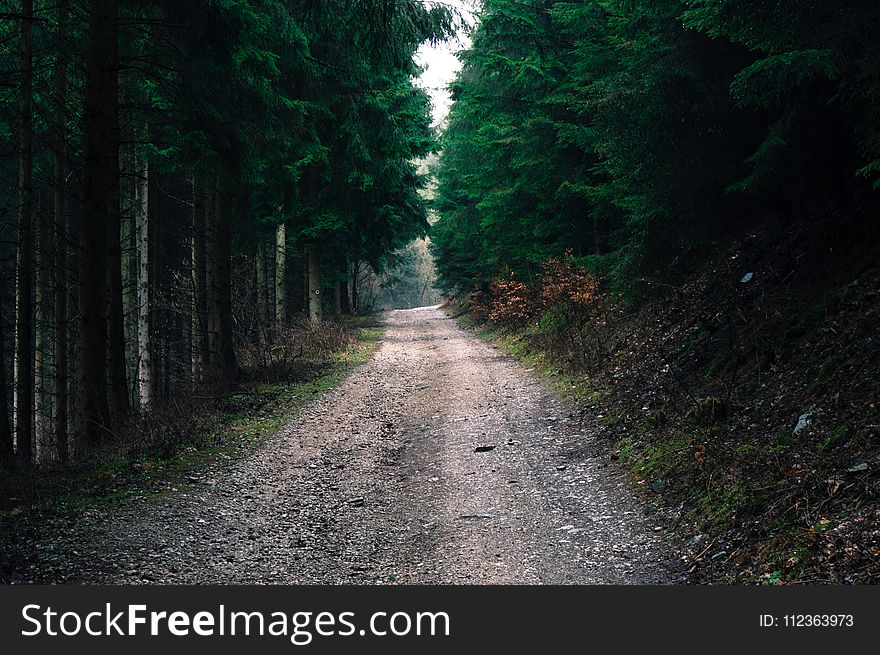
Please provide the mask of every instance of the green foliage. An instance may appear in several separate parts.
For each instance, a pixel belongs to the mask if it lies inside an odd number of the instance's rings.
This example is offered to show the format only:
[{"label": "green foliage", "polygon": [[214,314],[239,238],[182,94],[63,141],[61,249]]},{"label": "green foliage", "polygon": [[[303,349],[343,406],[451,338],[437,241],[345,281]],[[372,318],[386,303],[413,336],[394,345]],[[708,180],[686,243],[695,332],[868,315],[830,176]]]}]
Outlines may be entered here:
[{"label": "green foliage", "polygon": [[796,220],[865,200],[880,171],[880,54],[880,6],[867,0],[842,4],[825,1],[793,4],[777,0],[608,0],[503,2],[488,0],[453,92],[456,99],[443,142],[437,205],[441,218],[432,236],[442,286],[449,290],[483,288],[510,270],[522,276],[533,276],[543,261],[568,251],[618,288],[635,291],[644,278],[674,279],[688,273],[702,252],[740,223],[776,213]]},{"label": "green foliage", "polygon": [[[428,97],[414,84],[416,50],[423,41],[443,39],[452,30],[452,15],[447,9],[426,7],[416,0],[334,0],[319,3],[308,0],[203,0],[185,3],[157,0],[143,5],[141,17],[157,24],[129,46],[133,57],[162,57],[157,51],[168,37],[164,24],[174,25],[173,62],[137,79],[133,85],[149,106],[142,119],[152,124],[154,142],[174,144],[161,157],[179,167],[209,170],[218,155],[236,163],[239,233],[250,240],[254,226],[287,222],[290,246],[320,240],[329,271],[346,272],[349,262],[365,260],[379,269],[384,256],[427,231],[426,207],[418,193],[424,184],[412,161],[434,150]],[[154,109],[162,109],[171,120],[155,121]]]}]

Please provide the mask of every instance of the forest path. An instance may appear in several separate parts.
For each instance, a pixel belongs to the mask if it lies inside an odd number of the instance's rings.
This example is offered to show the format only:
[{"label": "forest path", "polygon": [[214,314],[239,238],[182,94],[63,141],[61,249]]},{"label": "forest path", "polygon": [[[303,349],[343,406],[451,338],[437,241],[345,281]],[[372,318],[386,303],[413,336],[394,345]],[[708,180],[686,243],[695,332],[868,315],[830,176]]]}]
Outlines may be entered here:
[{"label": "forest path", "polygon": [[510,358],[461,329],[436,308],[388,312],[384,339],[372,359],[335,389],[313,402],[292,425],[275,435],[255,454],[218,476],[216,484],[83,521],[53,545],[55,559],[64,561],[67,572],[55,578],[69,581],[123,583],[663,583],[679,581],[664,541],[620,473],[607,465],[607,456],[559,397]]}]

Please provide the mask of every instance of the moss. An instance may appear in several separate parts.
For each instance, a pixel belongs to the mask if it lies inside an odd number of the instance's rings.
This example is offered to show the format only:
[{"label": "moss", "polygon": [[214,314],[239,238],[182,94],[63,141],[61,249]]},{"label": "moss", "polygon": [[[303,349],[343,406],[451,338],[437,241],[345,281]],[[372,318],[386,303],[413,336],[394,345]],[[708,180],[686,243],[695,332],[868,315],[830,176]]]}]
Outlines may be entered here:
[{"label": "moss", "polygon": [[630,437],[624,437],[617,441],[614,446],[614,451],[621,462],[625,464],[630,464],[637,451],[637,445],[634,439]]},{"label": "moss", "polygon": [[735,361],[731,353],[724,351],[719,353],[708,363],[704,377],[707,381],[720,378],[733,368]]},{"label": "moss", "polygon": [[659,411],[649,414],[645,419],[646,426],[651,429],[659,429],[668,423],[668,416],[664,410],[659,410]]},{"label": "moss", "polygon": [[701,520],[716,530],[722,530],[730,527],[736,517],[742,513],[760,504],[760,498],[743,483],[735,483],[731,484],[729,480],[720,480],[708,485],[703,492],[697,496],[695,505],[690,513],[691,517]]},{"label": "moss", "polygon": [[774,435],[769,446],[769,451],[774,454],[782,454],[787,452],[793,447],[793,435],[787,430],[783,430]]},{"label": "moss", "polygon": [[748,443],[739,445],[736,449],[736,453],[741,456],[749,456],[753,454],[760,452],[758,445]]},{"label": "moss", "polygon": [[849,441],[850,426],[848,422],[844,422],[835,427],[830,433],[821,440],[817,446],[817,454],[821,454],[829,452]]},{"label": "moss", "polygon": [[828,379],[832,370],[833,370],[835,360],[834,356],[827,356],[822,362],[819,367],[818,376],[818,380],[825,383]]},{"label": "moss", "polygon": [[668,438],[661,439],[643,446],[634,459],[632,468],[639,476],[648,479],[674,477],[681,477],[676,474],[685,466],[691,467],[693,461],[691,454],[695,447],[693,435],[675,435]]}]

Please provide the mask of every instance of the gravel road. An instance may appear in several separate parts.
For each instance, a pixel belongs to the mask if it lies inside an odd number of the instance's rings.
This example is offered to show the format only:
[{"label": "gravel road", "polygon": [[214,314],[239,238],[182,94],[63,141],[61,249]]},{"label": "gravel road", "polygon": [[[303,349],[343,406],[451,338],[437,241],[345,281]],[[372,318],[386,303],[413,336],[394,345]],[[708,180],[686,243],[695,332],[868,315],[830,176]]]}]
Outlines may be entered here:
[{"label": "gravel road", "polygon": [[62,562],[42,572],[43,582],[128,583],[310,583],[519,584],[670,583],[682,581],[656,515],[648,516],[621,472],[608,465],[608,453],[593,442],[589,429],[557,395],[515,361],[463,330],[437,308],[388,312],[384,339],[371,360],[334,390],[316,400],[294,423],[274,436],[252,456],[217,476],[216,483],[161,499],[140,500],[126,510],[88,517],[53,540],[45,559]]}]

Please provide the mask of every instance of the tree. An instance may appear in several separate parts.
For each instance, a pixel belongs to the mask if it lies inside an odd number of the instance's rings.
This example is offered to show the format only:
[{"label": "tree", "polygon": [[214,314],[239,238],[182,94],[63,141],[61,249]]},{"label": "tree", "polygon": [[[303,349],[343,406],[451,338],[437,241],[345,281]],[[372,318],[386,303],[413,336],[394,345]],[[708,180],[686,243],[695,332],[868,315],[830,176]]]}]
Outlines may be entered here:
[{"label": "tree", "polygon": [[[2,321],[0,321],[0,470],[9,470],[13,468],[15,463],[15,456],[12,430],[10,424],[7,403],[8,394],[6,377],[5,356],[5,341],[3,330]],[[0,302],[0,312],[2,312],[2,302]]]},{"label": "tree", "polygon": [[33,233],[32,198],[33,67],[32,32],[33,12],[33,0],[23,0],[22,5],[20,36],[20,55],[21,77],[19,139],[19,167],[18,202],[19,208],[17,276],[16,329],[16,359],[15,428],[18,463],[21,468],[29,468],[33,462],[32,441],[34,397],[33,393],[34,365],[32,345],[33,327]]},{"label": "tree", "polygon": [[287,310],[287,295],[286,291],[287,263],[286,228],[285,223],[279,223],[276,229],[275,250],[275,324],[280,331],[286,324]]},{"label": "tree", "polygon": [[[26,3],[2,25],[2,44],[18,44],[17,52],[0,47],[0,63],[21,80],[21,103],[0,102],[0,142],[18,155],[18,178],[0,158],[0,195],[14,188],[5,205],[20,207],[12,234],[0,220],[0,300],[15,311],[15,336],[2,345],[13,354],[14,421],[8,421],[21,462],[32,462],[31,441],[37,424],[38,464],[86,457],[123,439],[146,417],[204,384],[228,385],[238,376],[241,349],[260,338],[268,342],[298,312],[318,318],[327,310],[344,311],[349,270],[358,262],[377,270],[393,265],[395,251],[427,230],[426,208],[418,193],[424,182],[411,161],[434,147],[426,95],[414,85],[416,49],[422,41],[443,38],[452,26],[449,11],[416,1],[200,0],[192,2],[91,0],[76,7],[62,0],[51,6]],[[38,25],[36,47],[31,42],[31,23]],[[35,55],[52,66],[32,66]],[[136,419],[129,415],[132,404],[140,408]],[[310,249],[311,262],[299,258]]]},{"label": "tree", "polygon": [[77,365],[78,415],[77,421],[78,447],[84,452],[90,452],[105,440],[108,420],[106,363],[108,330],[107,317],[108,289],[108,235],[111,225],[117,225],[119,220],[112,215],[118,212],[118,159],[119,137],[118,110],[118,7],[115,0],[89,0],[87,72],[83,115],[84,153],[84,181],[81,229],[80,298],[79,356]]},{"label": "tree", "polygon": [[144,156],[141,168],[138,172],[136,200],[136,223],[135,227],[137,254],[137,300],[138,388],[139,404],[141,408],[148,408],[153,399],[153,391],[155,383],[153,367],[153,314],[151,270],[151,257],[152,251],[150,235],[150,171],[148,158]]},{"label": "tree", "polygon": [[55,138],[53,158],[53,199],[55,246],[55,267],[54,338],[53,425],[55,432],[56,457],[61,464],[66,463],[69,457],[68,374],[68,310],[69,288],[68,281],[69,219],[66,187],[68,150],[66,142],[67,124],[68,67],[65,53],[68,36],[69,9],[66,0],[61,0],[58,5],[56,51],[54,69],[55,113]]}]

